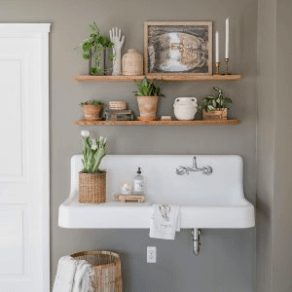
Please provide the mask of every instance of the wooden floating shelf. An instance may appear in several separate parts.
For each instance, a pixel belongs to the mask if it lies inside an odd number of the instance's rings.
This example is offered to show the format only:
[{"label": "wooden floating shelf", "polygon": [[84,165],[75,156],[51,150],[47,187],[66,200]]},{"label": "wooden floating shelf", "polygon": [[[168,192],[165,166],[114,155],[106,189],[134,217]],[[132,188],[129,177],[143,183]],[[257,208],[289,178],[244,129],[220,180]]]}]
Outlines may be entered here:
[{"label": "wooden floating shelf", "polygon": [[[235,75],[194,75],[190,74],[186,75],[176,75],[168,74],[170,75],[152,74],[147,74],[146,77],[151,80],[172,81],[232,81],[239,80],[243,77],[239,74]],[[134,76],[118,76],[104,75],[100,76],[84,75],[79,75],[75,77],[75,80],[80,81],[108,82],[113,81],[132,81],[141,80],[145,77],[140,75]]]},{"label": "wooden floating shelf", "polygon": [[240,121],[236,119],[231,119],[229,120],[202,120],[180,121],[176,120],[164,121],[159,120],[153,121],[137,121],[139,120],[131,121],[107,121],[103,120],[95,121],[81,120],[75,121],[75,124],[81,126],[185,126],[208,125],[236,125],[240,123]]}]

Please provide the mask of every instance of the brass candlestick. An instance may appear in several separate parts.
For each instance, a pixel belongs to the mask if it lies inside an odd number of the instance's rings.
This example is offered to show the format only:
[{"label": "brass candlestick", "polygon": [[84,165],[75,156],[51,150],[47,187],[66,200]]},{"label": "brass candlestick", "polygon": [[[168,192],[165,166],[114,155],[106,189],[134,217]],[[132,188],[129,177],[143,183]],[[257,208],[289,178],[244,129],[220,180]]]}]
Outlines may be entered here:
[{"label": "brass candlestick", "polygon": [[216,71],[215,75],[220,75],[220,62],[216,62]]},{"label": "brass candlestick", "polygon": [[230,75],[231,73],[229,71],[229,58],[225,58],[225,64],[226,66],[225,71],[225,75]]}]

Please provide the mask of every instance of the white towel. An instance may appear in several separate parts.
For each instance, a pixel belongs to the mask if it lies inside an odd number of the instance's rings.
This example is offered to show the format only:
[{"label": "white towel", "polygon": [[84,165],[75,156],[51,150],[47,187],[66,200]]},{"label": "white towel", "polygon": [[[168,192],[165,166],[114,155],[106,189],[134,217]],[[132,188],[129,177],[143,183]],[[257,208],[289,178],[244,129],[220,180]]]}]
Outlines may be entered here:
[{"label": "white towel", "polygon": [[150,229],[149,236],[152,238],[164,239],[169,240],[175,240],[175,231],[180,231],[180,206],[162,205],[153,205],[153,213],[151,219]]},{"label": "white towel", "polygon": [[91,265],[86,261],[84,260],[78,260],[77,262],[77,266],[74,279],[74,283],[72,292],[94,292],[95,290],[92,285],[92,280],[94,276],[94,272]]},{"label": "white towel", "polygon": [[58,265],[57,272],[53,289],[53,292],[93,292],[94,290],[92,283],[92,279],[94,275],[94,272],[91,265],[87,261],[83,260],[76,260],[69,256],[65,256],[59,259]]}]

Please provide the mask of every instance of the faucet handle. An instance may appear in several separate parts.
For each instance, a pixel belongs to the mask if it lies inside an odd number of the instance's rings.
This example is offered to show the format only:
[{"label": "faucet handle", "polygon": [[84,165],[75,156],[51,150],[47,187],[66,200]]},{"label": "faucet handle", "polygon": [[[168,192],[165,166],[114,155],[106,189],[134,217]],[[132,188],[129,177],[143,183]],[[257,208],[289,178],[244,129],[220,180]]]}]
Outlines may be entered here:
[{"label": "faucet handle", "polygon": [[206,166],[205,168],[204,166],[203,173],[203,174],[207,175],[211,175],[213,172],[213,168],[210,166]]},{"label": "faucet handle", "polygon": [[183,166],[178,166],[180,167],[176,168],[176,174],[179,175],[189,174],[189,172],[187,168]]},{"label": "faucet handle", "polygon": [[176,174],[179,175],[183,175],[184,173],[184,171],[182,167],[181,166],[177,168],[176,169]]}]

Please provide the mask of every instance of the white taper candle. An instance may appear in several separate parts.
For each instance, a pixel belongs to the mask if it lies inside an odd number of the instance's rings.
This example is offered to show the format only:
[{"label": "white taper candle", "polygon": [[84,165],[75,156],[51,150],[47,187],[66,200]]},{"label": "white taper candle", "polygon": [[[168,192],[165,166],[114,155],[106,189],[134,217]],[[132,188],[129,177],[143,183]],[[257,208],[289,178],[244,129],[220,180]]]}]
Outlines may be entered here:
[{"label": "white taper candle", "polygon": [[219,61],[219,35],[218,31],[216,31],[215,36],[215,60],[217,64]]},{"label": "white taper candle", "polygon": [[229,58],[229,18],[226,18],[225,25],[225,58]]}]

